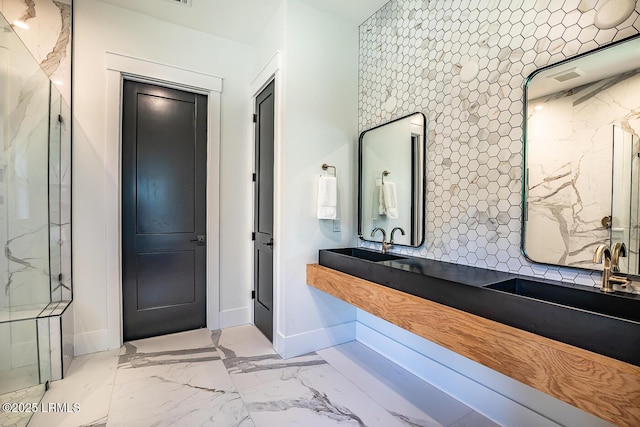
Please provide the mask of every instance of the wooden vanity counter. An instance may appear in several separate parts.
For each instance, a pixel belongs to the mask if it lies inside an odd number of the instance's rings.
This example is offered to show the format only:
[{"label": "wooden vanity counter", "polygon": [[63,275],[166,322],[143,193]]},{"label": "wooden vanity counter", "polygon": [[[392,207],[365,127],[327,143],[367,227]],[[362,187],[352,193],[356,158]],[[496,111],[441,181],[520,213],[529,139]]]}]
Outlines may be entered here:
[{"label": "wooden vanity counter", "polygon": [[308,264],[307,269],[307,283],[314,287],[411,332],[501,373],[619,426],[640,427],[640,367],[547,338],[375,283],[315,264]]}]

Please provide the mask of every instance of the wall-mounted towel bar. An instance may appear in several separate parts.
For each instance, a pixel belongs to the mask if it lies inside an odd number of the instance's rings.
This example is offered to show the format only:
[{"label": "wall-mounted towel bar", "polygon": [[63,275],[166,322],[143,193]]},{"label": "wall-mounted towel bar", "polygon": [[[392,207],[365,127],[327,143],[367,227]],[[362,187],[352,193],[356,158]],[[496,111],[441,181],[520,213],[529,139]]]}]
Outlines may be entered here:
[{"label": "wall-mounted towel bar", "polygon": [[335,166],[329,165],[325,163],[322,165],[322,169],[326,171],[327,170],[330,168],[332,168],[334,171],[334,176],[337,176],[337,170]]}]

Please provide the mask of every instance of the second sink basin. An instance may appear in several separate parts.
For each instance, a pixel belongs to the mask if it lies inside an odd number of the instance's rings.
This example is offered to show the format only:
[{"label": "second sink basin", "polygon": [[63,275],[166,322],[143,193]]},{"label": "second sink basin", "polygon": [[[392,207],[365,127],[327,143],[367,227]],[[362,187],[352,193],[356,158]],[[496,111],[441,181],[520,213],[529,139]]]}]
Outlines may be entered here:
[{"label": "second sink basin", "polygon": [[400,256],[392,254],[385,254],[378,252],[357,248],[345,248],[341,249],[333,249],[329,251],[357,258],[375,262],[396,260],[401,259],[405,259],[405,257]]},{"label": "second sink basin", "polygon": [[597,291],[584,290],[571,287],[559,286],[536,281],[519,278],[515,278],[485,286],[487,288],[549,302],[633,321],[640,322],[640,298],[635,295],[604,294]]}]

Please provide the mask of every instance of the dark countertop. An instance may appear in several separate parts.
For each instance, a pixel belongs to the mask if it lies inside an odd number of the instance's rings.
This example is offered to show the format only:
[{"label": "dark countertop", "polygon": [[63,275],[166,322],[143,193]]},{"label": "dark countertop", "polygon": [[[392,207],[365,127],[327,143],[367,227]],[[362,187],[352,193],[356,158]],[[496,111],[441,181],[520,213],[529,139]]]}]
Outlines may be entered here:
[{"label": "dark countertop", "polygon": [[[332,269],[473,314],[552,339],[636,365],[640,367],[640,296],[620,293],[604,295],[598,289],[537,278],[432,260],[407,256],[403,259],[373,262],[330,249],[319,251],[319,264]],[[588,292],[599,294],[590,295],[600,300],[604,298],[607,304],[625,304],[629,313],[637,313],[628,318],[622,318],[529,297],[487,288],[485,286],[510,280],[515,279],[558,286],[570,296]]]}]

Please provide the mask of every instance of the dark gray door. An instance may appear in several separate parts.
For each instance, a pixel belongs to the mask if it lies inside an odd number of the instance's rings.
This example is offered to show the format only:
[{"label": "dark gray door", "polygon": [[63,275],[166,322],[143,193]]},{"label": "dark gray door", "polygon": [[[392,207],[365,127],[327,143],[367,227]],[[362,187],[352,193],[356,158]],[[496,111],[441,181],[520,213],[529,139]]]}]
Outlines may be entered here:
[{"label": "dark gray door", "polygon": [[254,323],[263,334],[272,341],[273,337],[273,230],[274,162],[274,91],[275,83],[271,82],[256,98],[255,110],[256,114],[255,139],[255,164],[256,170],[254,228],[255,232],[254,251],[254,284],[255,288],[254,309]]},{"label": "dark gray door", "polygon": [[123,336],[125,341],[198,328],[206,326],[206,248],[205,244],[206,222],[206,168],[207,96],[131,81],[125,81],[123,93],[122,158],[122,249],[123,271]]}]

